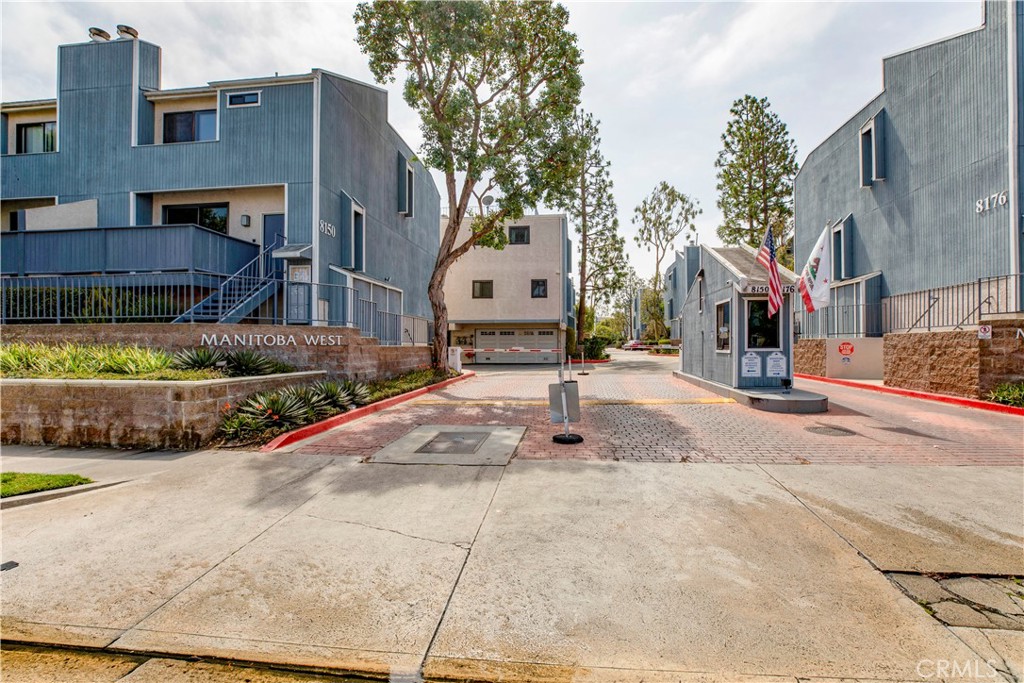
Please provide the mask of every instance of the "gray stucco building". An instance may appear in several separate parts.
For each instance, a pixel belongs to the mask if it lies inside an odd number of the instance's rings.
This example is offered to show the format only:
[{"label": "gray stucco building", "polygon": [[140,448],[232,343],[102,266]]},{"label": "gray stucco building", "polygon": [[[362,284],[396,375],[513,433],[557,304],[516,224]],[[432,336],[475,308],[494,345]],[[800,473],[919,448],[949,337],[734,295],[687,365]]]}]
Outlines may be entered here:
[{"label": "gray stucco building", "polygon": [[[378,315],[430,315],[426,289],[438,249],[439,194],[430,175],[387,120],[387,93],[383,89],[319,69],[303,74],[242,79],[171,90],[161,88],[161,48],[140,39],[131,27],[120,27],[120,37],[112,40],[102,31],[92,31],[93,41],[59,47],[56,99],[2,104],[2,228],[5,295],[46,279],[60,286],[60,277],[117,277],[122,284],[143,274],[160,273],[160,286],[198,287],[207,300],[204,308],[194,300],[182,319],[234,321],[280,315],[268,309],[274,279],[299,283],[287,305],[288,321],[356,325],[377,330]],[[233,277],[238,286],[225,294],[224,282]],[[7,318],[21,310],[18,304],[5,307]]]},{"label": "gray stucco building", "polygon": [[1022,143],[1024,76],[1024,2],[996,0],[983,3],[982,26],[883,59],[883,90],[807,156],[795,181],[795,261],[801,269],[824,227],[829,230],[832,265],[832,300],[829,308],[797,320],[802,336],[877,336],[889,331],[931,329],[978,323],[983,314],[1021,310],[1022,292]]}]

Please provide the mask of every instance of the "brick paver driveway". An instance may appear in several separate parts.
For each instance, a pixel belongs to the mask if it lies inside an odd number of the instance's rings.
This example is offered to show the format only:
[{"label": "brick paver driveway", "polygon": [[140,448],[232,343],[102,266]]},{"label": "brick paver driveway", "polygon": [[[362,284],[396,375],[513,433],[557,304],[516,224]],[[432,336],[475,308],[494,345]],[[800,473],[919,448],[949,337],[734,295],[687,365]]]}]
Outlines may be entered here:
[{"label": "brick paver driveway", "polygon": [[[1024,418],[811,381],[797,381],[798,386],[829,395],[830,412],[816,415],[783,415],[749,409],[672,377],[677,358],[651,356],[642,352],[616,352],[612,363],[588,368],[588,376],[577,376],[582,402],[582,420],[572,430],[584,436],[584,444],[569,446],[555,445],[550,438],[560,429],[549,421],[546,401],[548,384],[557,381],[556,368],[536,366],[474,366],[478,376],[442,391],[379,413],[297,445],[296,452],[367,457],[421,425],[526,425],[527,432],[514,457],[521,459],[576,459],[624,461],[825,464],[1021,465],[1024,461]],[[830,435],[808,431],[831,426]]]}]

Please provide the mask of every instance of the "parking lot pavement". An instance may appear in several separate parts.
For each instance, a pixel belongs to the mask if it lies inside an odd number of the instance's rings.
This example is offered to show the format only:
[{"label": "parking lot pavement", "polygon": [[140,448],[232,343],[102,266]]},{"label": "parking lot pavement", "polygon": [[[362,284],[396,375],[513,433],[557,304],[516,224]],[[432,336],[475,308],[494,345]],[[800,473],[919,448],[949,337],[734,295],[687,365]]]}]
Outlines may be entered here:
[{"label": "parking lot pavement", "polygon": [[827,414],[809,415],[766,413],[723,401],[720,397],[671,376],[677,358],[622,351],[614,353],[612,363],[588,367],[588,376],[575,375],[582,401],[581,420],[571,430],[584,436],[583,444],[565,446],[550,441],[560,426],[550,424],[547,402],[547,385],[557,381],[557,367],[474,366],[478,376],[426,397],[353,423],[296,446],[299,453],[366,457],[420,425],[522,425],[528,429],[515,457],[519,459],[549,459],[753,464],[964,465],[1021,466],[1024,462],[1024,418],[997,413],[804,380],[797,383],[829,396],[831,408]]}]

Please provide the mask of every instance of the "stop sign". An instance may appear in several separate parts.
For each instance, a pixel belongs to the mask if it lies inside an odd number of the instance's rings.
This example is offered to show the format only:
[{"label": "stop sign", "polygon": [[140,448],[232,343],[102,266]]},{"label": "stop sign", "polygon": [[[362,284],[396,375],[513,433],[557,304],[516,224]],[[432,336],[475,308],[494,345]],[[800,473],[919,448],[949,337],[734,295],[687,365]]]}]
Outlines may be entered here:
[{"label": "stop sign", "polygon": [[849,342],[844,342],[839,345],[838,349],[840,354],[844,356],[851,356],[854,352],[854,345]]}]

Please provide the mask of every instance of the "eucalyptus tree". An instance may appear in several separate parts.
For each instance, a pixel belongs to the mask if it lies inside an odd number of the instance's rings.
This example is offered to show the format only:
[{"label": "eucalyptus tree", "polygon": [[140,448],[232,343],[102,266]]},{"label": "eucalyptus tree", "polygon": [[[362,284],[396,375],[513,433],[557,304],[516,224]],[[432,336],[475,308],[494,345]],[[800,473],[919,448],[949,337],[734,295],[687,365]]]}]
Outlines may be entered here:
[{"label": "eucalyptus tree", "polygon": [[576,139],[581,151],[572,170],[573,188],[560,207],[566,211],[578,237],[580,256],[578,263],[577,342],[582,342],[586,335],[588,310],[609,299],[626,274],[627,262],[624,248],[625,240],[619,233],[618,211],[612,191],[613,185],[609,172],[609,166],[600,149],[599,122],[590,114],[578,110],[570,123],[567,135]]},{"label": "eucalyptus tree", "polygon": [[652,285],[660,297],[661,291],[661,264],[669,250],[673,248],[675,240],[682,234],[695,242],[697,238],[697,231],[694,219],[702,212],[697,202],[662,180],[649,195],[634,210],[633,224],[637,227],[636,243],[655,254],[656,267]]},{"label": "eucalyptus tree", "polygon": [[793,185],[798,168],[796,142],[790,135],[786,125],[771,108],[769,99],[746,95],[732,104],[731,117],[722,136],[723,147],[716,158],[718,199],[717,204],[725,219],[717,232],[723,243],[733,245],[744,243],[754,247],[759,246],[769,225],[778,244],[783,242],[793,215]]},{"label": "eucalyptus tree", "polygon": [[[379,83],[394,81],[399,70],[405,74],[404,99],[419,115],[423,137],[420,160],[444,174],[448,216],[427,290],[434,318],[434,361],[447,370],[447,312],[443,288],[447,272],[458,259],[476,245],[502,249],[508,240],[501,225],[522,216],[526,208],[559,203],[572,184],[571,170],[579,152],[576,139],[562,135],[578,104],[582,82],[580,74],[581,54],[574,34],[567,29],[569,14],[563,6],[547,2],[482,1],[394,2],[363,2],[356,9],[357,43],[369,59],[369,67]],[[468,234],[459,231],[472,203],[476,205]],[[497,195],[496,208],[484,211],[483,197]]]}]

